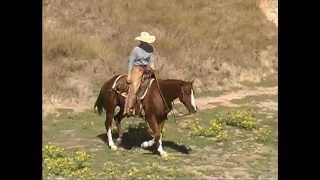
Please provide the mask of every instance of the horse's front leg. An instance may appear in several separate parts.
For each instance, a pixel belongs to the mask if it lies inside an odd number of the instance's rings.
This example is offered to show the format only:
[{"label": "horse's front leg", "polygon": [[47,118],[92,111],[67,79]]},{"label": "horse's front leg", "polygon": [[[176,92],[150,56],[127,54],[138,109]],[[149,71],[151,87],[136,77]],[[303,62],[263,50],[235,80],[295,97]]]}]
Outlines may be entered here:
[{"label": "horse's front leg", "polygon": [[148,134],[152,137],[152,139],[148,141],[144,141],[141,145],[142,149],[143,148],[151,147],[154,143],[155,142],[154,139],[154,134],[151,128],[150,127],[149,123],[146,121],[147,125],[148,125],[147,130]]},{"label": "horse's front leg", "polygon": [[157,147],[157,151],[159,152],[162,157],[167,157],[167,155],[168,157],[167,152],[164,151],[162,145],[162,134],[159,129],[160,134],[159,132],[159,135],[155,136],[155,141],[157,142],[156,147]]},{"label": "horse's front leg", "polygon": [[160,126],[160,130],[161,134],[162,134],[165,120],[163,120],[162,122],[161,120]]},{"label": "horse's front leg", "polygon": [[158,123],[155,117],[150,117],[152,118],[148,118],[147,120],[150,127],[154,133],[154,137],[153,142],[156,146],[157,150],[160,154],[163,157],[167,157],[167,153],[163,150],[162,143],[162,142],[161,125],[159,124]]}]

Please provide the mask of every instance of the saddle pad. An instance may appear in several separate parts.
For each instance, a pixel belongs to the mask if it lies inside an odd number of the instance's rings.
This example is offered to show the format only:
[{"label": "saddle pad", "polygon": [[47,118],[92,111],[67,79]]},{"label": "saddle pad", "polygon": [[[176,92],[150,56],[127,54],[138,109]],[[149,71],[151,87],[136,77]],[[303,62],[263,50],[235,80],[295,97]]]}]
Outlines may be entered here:
[{"label": "saddle pad", "polygon": [[[146,88],[143,88],[143,83],[141,83],[139,90],[137,94],[137,98],[141,100],[144,99],[144,98],[146,95],[153,82],[155,79],[153,78],[151,79],[147,82],[148,84]],[[115,80],[113,83],[112,88],[115,91],[122,96],[126,98],[128,94],[126,93],[128,92],[121,92],[116,89],[117,84],[120,78],[125,77],[123,76],[127,76],[123,74],[124,75],[119,75]],[[138,94],[143,94],[140,96],[140,98]]]},{"label": "saddle pad", "polygon": [[114,82],[112,86],[112,89],[116,90],[115,89],[116,85],[119,79],[122,77],[127,76],[125,75],[119,75]]}]

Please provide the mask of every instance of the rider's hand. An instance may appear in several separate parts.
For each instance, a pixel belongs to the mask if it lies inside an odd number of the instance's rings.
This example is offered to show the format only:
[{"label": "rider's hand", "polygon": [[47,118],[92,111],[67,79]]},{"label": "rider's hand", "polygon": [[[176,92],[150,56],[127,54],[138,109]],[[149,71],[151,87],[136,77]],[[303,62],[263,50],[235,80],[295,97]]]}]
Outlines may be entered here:
[{"label": "rider's hand", "polygon": [[159,71],[155,69],[154,68],[153,72],[157,77],[159,75]]},{"label": "rider's hand", "polygon": [[132,84],[130,83],[132,82],[130,77],[129,76],[126,80],[128,84]]}]

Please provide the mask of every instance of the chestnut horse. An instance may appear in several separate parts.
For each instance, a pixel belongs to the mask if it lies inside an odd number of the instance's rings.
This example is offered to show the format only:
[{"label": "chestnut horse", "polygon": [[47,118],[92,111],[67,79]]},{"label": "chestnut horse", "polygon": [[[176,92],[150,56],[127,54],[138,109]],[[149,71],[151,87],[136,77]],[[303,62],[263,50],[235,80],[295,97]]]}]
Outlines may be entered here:
[{"label": "chestnut horse", "polygon": [[[144,117],[150,128],[148,132],[153,138],[152,140],[144,142],[140,146],[144,148],[152,146],[154,143],[161,156],[167,155],[162,146],[161,134],[163,126],[168,114],[172,109],[172,102],[178,98],[183,103],[190,113],[195,113],[197,109],[195,102],[193,90],[193,81],[189,82],[180,80],[168,79],[170,80],[158,80],[161,92],[159,90],[157,82],[153,81],[145,96],[141,101],[144,112]],[[99,116],[105,109],[106,115],[105,127],[107,132],[108,144],[112,150],[116,150],[117,148],[112,139],[111,129],[112,125],[112,119],[114,118],[119,134],[117,141],[118,145],[121,143],[123,132],[121,128],[121,121],[124,117],[123,113],[124,111],[125,98],[118,92],[125,92],[128,90],[128,86],[126,82],[126,76],[116,75],[104,84],[101,89],[93,109],[98,110]],[[118,105],[120,110],[114,117],[114,110]],[[142,116],[137,103],[136,107],[136,111]],[[119,91],[117,92],[112,88],[115,84]],[[162,97],[160,93],[162,93],[163,97]],[[114,82],[117,81],[116,85]]]}]

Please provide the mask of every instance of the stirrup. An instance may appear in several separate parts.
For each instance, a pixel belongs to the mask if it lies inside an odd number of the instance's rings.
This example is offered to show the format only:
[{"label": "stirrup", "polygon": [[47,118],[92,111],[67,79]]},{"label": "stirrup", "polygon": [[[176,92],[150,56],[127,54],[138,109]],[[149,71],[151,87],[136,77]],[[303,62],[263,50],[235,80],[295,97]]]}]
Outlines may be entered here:
[{"label": "stirrup", "polygon": [[134,117],[135,113],[135,109],[133,108],[131,109],[129,109],[129,115],[133,115]]},{"label": "stirrup", "polygon": [[120,95],[126,98],[128,97],[128,94],[126,92],[122,92],[121,94],[120,92]]},{"label": "stirrup", "polygon": [[130,110],[130,108],[128,111],[124,111],[123,115],[127,117],[135,115],[135,110],[134,109]]}]

